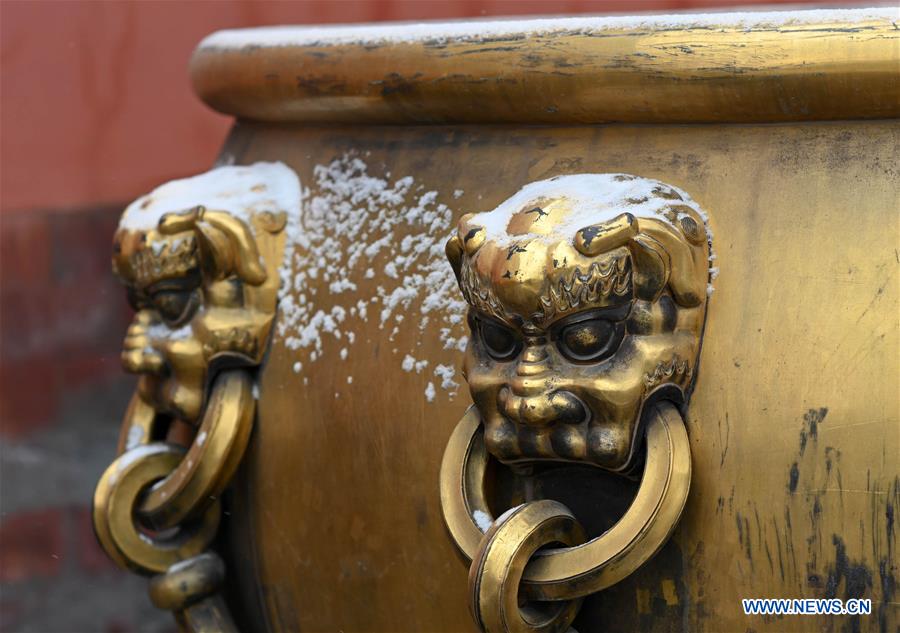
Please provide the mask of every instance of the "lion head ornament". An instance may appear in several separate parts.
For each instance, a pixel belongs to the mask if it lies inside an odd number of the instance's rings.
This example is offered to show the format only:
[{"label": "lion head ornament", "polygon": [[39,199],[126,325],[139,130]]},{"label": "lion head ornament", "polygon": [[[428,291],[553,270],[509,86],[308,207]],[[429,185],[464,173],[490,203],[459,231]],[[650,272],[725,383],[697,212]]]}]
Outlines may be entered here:
[{"label": "lion head ornament", "polygon": [[279,279],[277,254],[287,212],[300,202],[299,182],[293,171],[279,163],[258,163],[250,166],[218,168],[199,176],[167,183],[131,204],[124,213],[114,240],[113,270],[127,287],[129,299],[136,313],[125,340],[122,359],[125,369],[139,375],[138,395],[156,411],[193,423],[201,416],[210,375],[219,368],[259,365],[274,317]]},{"label": "lion head ornament", "polygon": [[657,181],[624,174],[585,174],[559,177],[532,183],[491,211],[463,216],[447,245],[447,253],[469,308],[470,339],[463,367],[474,402],[483,420],[486,448],[501,461],[511,464],[544,460],[588,463],[618,472],[633,464],[642,411],[659,398],[683,404],[689,395],[696,372],[708,295],[711,249],[704,214],[684,191]]}]

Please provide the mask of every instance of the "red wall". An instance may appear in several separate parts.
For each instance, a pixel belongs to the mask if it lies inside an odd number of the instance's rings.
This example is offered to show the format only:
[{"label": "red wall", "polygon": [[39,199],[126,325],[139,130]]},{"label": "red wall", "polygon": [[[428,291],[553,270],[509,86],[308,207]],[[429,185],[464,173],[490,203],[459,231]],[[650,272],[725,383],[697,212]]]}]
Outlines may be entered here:
[{"label": "red wall", "polygon": [[38,208],[80,208],[87,204],[118,203],[135,197],[162,181],[208,168],[228,127],[227,119],[208,110],[191,95],[186,65],[192,50],[203,36],[218,29],[270,24],[432,19],[521,14],[549,14],[660,11],[754,4],[752,0],[471,0],[310,0],[298,2],[205,1],[79,2],[1,2],[2,79],[0,200],[4,211]]}]

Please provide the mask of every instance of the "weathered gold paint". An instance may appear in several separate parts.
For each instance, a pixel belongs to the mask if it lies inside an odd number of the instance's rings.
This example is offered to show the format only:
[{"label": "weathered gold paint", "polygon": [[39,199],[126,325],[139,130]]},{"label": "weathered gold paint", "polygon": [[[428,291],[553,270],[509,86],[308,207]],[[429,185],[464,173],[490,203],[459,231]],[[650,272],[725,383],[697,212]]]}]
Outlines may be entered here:
[{"label": "weathered gold paint", "polygon": [[335,123],[534,123],[562,125],[574,123],[751,122],[897,117],[900,113],[897,95],[900,90],[900,34],[890,20],[748,28],[731,24],[724,13],[721,27],[615,30],[589,34],[574,32],[450,41],[344,44],[226,49],[200,48],[190,64],[195,90],[209,105],[225,113],[258,120]]},{"label": "weathered gold paint", "polygon": [[[122,358],[124,368],[140,375],[137,389],[123,419],[117,457],[100,478],[94,494],[93,523],[99,543],[119,566],[152,576],[151,596],[158,607],[172,609],[184,629],[195,633],[234,630],[230,614],[218,594],[224,575],[220,558],[207,550],[217,535],[222,513],[219,497],[230,482],[246,450],[255,417],[253,378],[247,369],[261,362],[274,316],[283,238],[284,214],[272,209],[251,217],[260,232],[257,238],[245,221],[223,210],[175,209],[161,217],[157,225],[144,229],[120,227],[114,239],[113,269],[127,287],[137,314],[126,336]],[[172,439],[175,424],[190,430],[186,448]]]},{"label": "weathered gold paint", "polygon": [[[633,172],[677,185],[710,211],[720,271],[710,303],[697,383],[687,417],[693,464],[691,495],[673,539],[638,572],[586,601],[578,620],[608,629],[801,631],[845,625],[843,616],[797,617],[768,621],[743,616],[739,599],[752,596],[823,597],[832,581],[837,597],[848,597],[847,572],[870,578],[874,615],[860,618],[863,631],[896,624],[896,597],[885,596],[879,571],[896,576],[896,529],[889,528],[888,513],[898,502],[898,335],[896,171],[900,130],[895,122],[842,122],[768,125],[519,127],[308,127],[242,122],[224,149],[240,163],[279,158],[296,170],[304,183],[313,184],[312,167],[349,151],[370,152],[365,160],[395,174],[412,174],[428,189],[465,191],[454,207],[462,211],[491,209],[526,183],[565,172]],[[337,347],[326,347],[314,381],[304,386],[287,355],[272,354],[262,372],[258,424],[237,483],[229,523],[232,594],[253,629],[296,630],[471,630],[462,565],[442,524],[437,486],[441,450],[459,418],[460,401],[438,394],[435,406],[422,402],[422,378],[383,360],[391,346],[411,347],[419,340],[422,358],[440,352],[440,342],[415,328],[403,329],[393,344],[373,321],[358,327],[357,338],[370,341],[371,356],[355,355],[341,362]],[[347,371],[357,378],[334,399],[334,384]],[[674,583],[678,605],[661,608],[669,584]]]},{"label": "weathered gold paint", "polygon": [[[505,464],[541,461],[589,463],[620,473],[635,461],[639,420],[647,402],[656,397],[687,404],[696,369],[710,280],[710,247],[704,230],[697,240],[704,219],[673,189],[665,183],[624,174],[579,176],[535,183],[526,201],[517,197],[504,227],[488,238],[484,226],[492,222],[492,213],[464,215],[445,249],[468,305],[471,334],[463,366],[470,393],[484,424],[484,441],[489,451]],[[573,319],[590,318],[600,337],[587,348],[591,360],[573,356],[564,339]],[[484,331],[488,328],[513,343],[513,358],[491,351]],[[605,189],[621,192],[601,203],[597,199]],[[574,217],[579,225],[569,228],[570,216],[579,204],[585,207]],[[586,199],[576,183],[592,188],[594,198]],[[615,208],[616,217],[603,220],[607,207]],[[694,226],[690,241],[681,225]],[[477,248],[466,238],[480,237]],[[545,193],[549,185],[556,193]]]},{"label": "weathered gold paint", "polygon": [[[686,419],[693,465],[691,492],[681,522],[662,551],[632,575],[585,601],[575,625],[580,630],[798,631],[843,629],[892,630],[897,627],[897,530],[893,515],[900,502],[900,369],[898,365],[898,159],[900,100],[898,30],[885,22],[743,30],[739,28],[613,33],[601,38],[567,34],[500,43],[452,42],[442,48],[420,44],[199,51],[193,63],[194,84],[208,104],[241,118],[222,154],[239,163],[280,159],[296,170],[304,184],[314,186],[313,167],[349,152],[364,154],[370,167],[407,175],[448,199],[455,189],[465,193],[451,205],[460,213],[488,210],[529,182],[560,174],[622,172],[658,179],[684,188],[710,213],[721,274],[710,300],[696,387]],[[274,348],[260,369],[260,399],[255,429],[222,518],[229,602],[245,630],[472,631],[462,565],[442,523],[437,482],[441,453],[464,404],[439,392],[434,405],[422,402],[423,379],[387,361],[390,347],[416,345],[423,359],[440,354],[438,338],[409,326],[393,344],[373,320],[356,332],[372,352],[340,361],[337,347],[328,345],[308,386],[291,370],[292,358]],[[622,512],[634,487],[592,468],[573,471],[566,481],[537,481],[595,526],[616,520],[585,502],[597,497]],[[745,617],[739,604],[743,597],[827,597],[872,597],[872,616]],[[213,596],[180,615],[182,623],[197,630],[223,628],[224,605]],[[149,429],[151,414],[136,400],[126,417],[128,428]],[[479,126],[374,126],[369,123],[486,123]],[[334,382],[349,370],[357,379],[336,400]],[[507,506],[522,499],[521,489],[499,487]],[[270,272],[283,241],[265,257]]]}]

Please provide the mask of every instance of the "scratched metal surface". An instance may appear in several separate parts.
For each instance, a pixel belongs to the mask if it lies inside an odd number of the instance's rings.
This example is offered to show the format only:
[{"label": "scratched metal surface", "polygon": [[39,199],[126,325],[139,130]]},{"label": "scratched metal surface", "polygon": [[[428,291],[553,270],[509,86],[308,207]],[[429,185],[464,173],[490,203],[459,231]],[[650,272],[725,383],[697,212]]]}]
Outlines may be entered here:
[{"label": "scratched metal surface", "polygon": [[[533,127],[311,127],[241,122],[225,146],[222,156],[240,163],[277,159],[290,164],[314,197],[318,186],[313,168],[344,156],[358,156],[371,176],[395,179],[410,175],[458,215],[491,208],[528,182],[568,172],[627,172],[666,181],[684,189],[710,213],[720,271],[711,300],[697,383],[687,418],[693,455],[693,483],[685,514],[671,542],[635,576],[588,600],[575,627],[582,631],[895,631],[898,625],[896,509],[900,500],[900,376],[898,372],[898,233],[900,125],[886,121],[758,125]],[[310,374],[292,368],[309,353],[274,343],[260,377],[259,421],[226,518],[232,606],[249,630],[436,631],[472,630],[465,599],[466,572],[441,524],[437,479],[439,460],[448,435],[469,402],[464,390],[454,396],[439,389],[432,403],[422,394],[427,376],[402,370],[395,349],[415,349],[419,358],[459,364],[460,353],[446,350],[433,329],[419,330],[414,309],[394,336],[374,318],[356,323],[352,354],[342,359],[340,343],[327,338]],[[744,617],[740,598],[765,597],[872,597],[872,616]],[[361,298],[385,281],[384,258],[375,260],[376,279],[354,278]],[[609,495],[609,481],[571,484],[579,496]],[[317,301],[324,306],[346,301],[319,278]],[[585,523],[602,526],[604,504],[584,503]],[[342,258],[360,246],[351,235]]]},{"label": "scratched metal surface", "polygon": [[896,13],[886,8],[873,18],[871,10],[836,12],[821,23],[804,18],[804,12],[772,14],[774,21],[725,13],[715,20],[693,23],[691,14],[649,25],[634,17],[634,25],[600,29],[571,20],[567,28],[546,32],[530,32],[531,24],[524,20],[500,34],[466,38],[420,36],[398,41],[379,41],[377,28],[359,33],[359,42],[337,39],[341,29],[318,28],[297,31],[300,44],[291,45],[289,35],[276,36],[283,45],[266,46],[263,35],[255,45],[252,29],[244,39],[250,44],[234,48],[218,46],[215,39],[197,49],[190,67],[195,91],[210,107],[236,116],[268,121],[416,123],[533,123],[556,124],[618,122],[634,123],[761,122],[900,117],[899,33]]}]

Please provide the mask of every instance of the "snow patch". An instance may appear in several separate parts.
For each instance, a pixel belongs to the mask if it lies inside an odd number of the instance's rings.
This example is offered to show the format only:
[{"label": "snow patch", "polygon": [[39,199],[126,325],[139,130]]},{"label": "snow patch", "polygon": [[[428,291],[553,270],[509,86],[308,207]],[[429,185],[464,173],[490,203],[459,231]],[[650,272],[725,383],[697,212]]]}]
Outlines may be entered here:
[{"label": "snow patch", "polygon": [[299,214],[300,184],[296,173],[281,162],[258,162],[247,166],[222,166],[192,177],[170,181],[132,202],[121,216],[119,228],[131,230],[146,230],[155,228],[164,214],[185,211],[201,205],[211,210],[223,210],[245,221],[253,231],[252,215],[268,211],[273,213],[284,212],[295,215]]},{"label": "snow patch", "polygon": [[[527,240],[538,240],[550,244],[562,239],[571,239],[581,228],[611,220],[626,212],[638,217],[654,217],[673,226],[689,214],[679,210],[674,220],[668,216],[673,206],[685,206],[696,212],[703,222],[710,248],[710,263],[717,257],[712,251],[712,235],[707,214],[684,190],[657,180],[625,174],[595,174],[590,173],[560,176],[530,183],[489,212],[477,214],[471,221],[471,225],[484,227],[486,239],[503,246]],[[507,229],[512,218],[524,209],[530,209],[542,201],[565,197],[570,202],[569,206],[552,209],[555,221],[547,233],[510,234]],[[681,200],[673,200],[657,194],[661,192],[676,192]],[[710,264],[710,282],[717,277],[719,269]],[[532,228],[542,226],[537,222]]]},{"label": "snow patch", "polygon": [[162,339],[171,341],[184,340],[193,336],[193,331],[190,322],[178,328],[173,330],[169,326],[162,322],[156,322],[147,327],[147,335],[152,340],[158,340]]},{"label": "snow patch", "polygon": [[520,20],[500,19],[447,22],[401,23],[378,25],[367,24],[328,26],[284,26],[226,30],[211,34],[200,43],[199,49],[239,49],[247,47],[318,46],[356,45],[365,46],[389,43],[420,43],[437,46],[448,42],[518,37],[541,37],[553,35],[588,35],[610,31],[648,31],[715,28],[745,30],[834,22],[897,21],[900,13],[896,7],[849,9],[759,11],[654,15],[594,17],[542,18]]},{"label": "snow patch", "polygon": [[[665,214],[673,204],[673,200],[654,194],[659,190],[676,192],[682,199],[674,203],[692,208],[701,216],[706,224],[707,216],[685,191],[656,180],[624,174],[593,174],[589,173],[555,177],[530,183],[491,211],[478,214],[471,223],[486,230],[486,239],[505,245],[534,238],[551,244],[561,237],[571,239],[577,231],[587,226],[608,221],[626,212],[638,216],[656,216],[661,220],[672,224]],[[512,234],[507,233],[507,227],[513,217],[527,207],[531,208],[541,199],[567,198],[571,206],[553,209],[554,221],[550,233]],[[688,214],[678,214],[677,221]]]},{"label": "snow patch", "polygon": [[493,522],[488,514],[480,510],[474,510],[472,516],[472,517],[476,524],[482,532],[486,532],[491,526]]},{"label": "snow patch", "polygon": [[[285,263],[282,268],[276,341],[293,352],[304,352],[306,366],[321,357],[328,339],[343,341],[339,357],[346,361],[359,338],[354,328],[374,315],[381,330],[390,327],[389,341],[400,332],[399,323],[422,332],[431,327],[439,334],[442,349],[459,350],[461,341],[466,341],[464,323],[467,306],[458,290],[454,274],[444,254],[444,246],[454,226],[452,209],[442,202],[437,191],[427,191],[410,176],[393,179],[371,175],[367,164],[355,152],[313,168],[313,184],[302,192],[300,213],[288,219],[286,229]],[[429,364],[406,353],[400,367],[420,373]],[[305,364],[294,363],[295,371],[300,372]],[[322,283],[327,284],[328,292],[320,292]],[[375,282],[376,270],[384,271]]]},{"label": "snow patch", "polygon": [[140,426],[134,425],[129,428],[126,441],[126,450],[129,450],[138,446],[141,444],[144,437],[144,430]]}]

